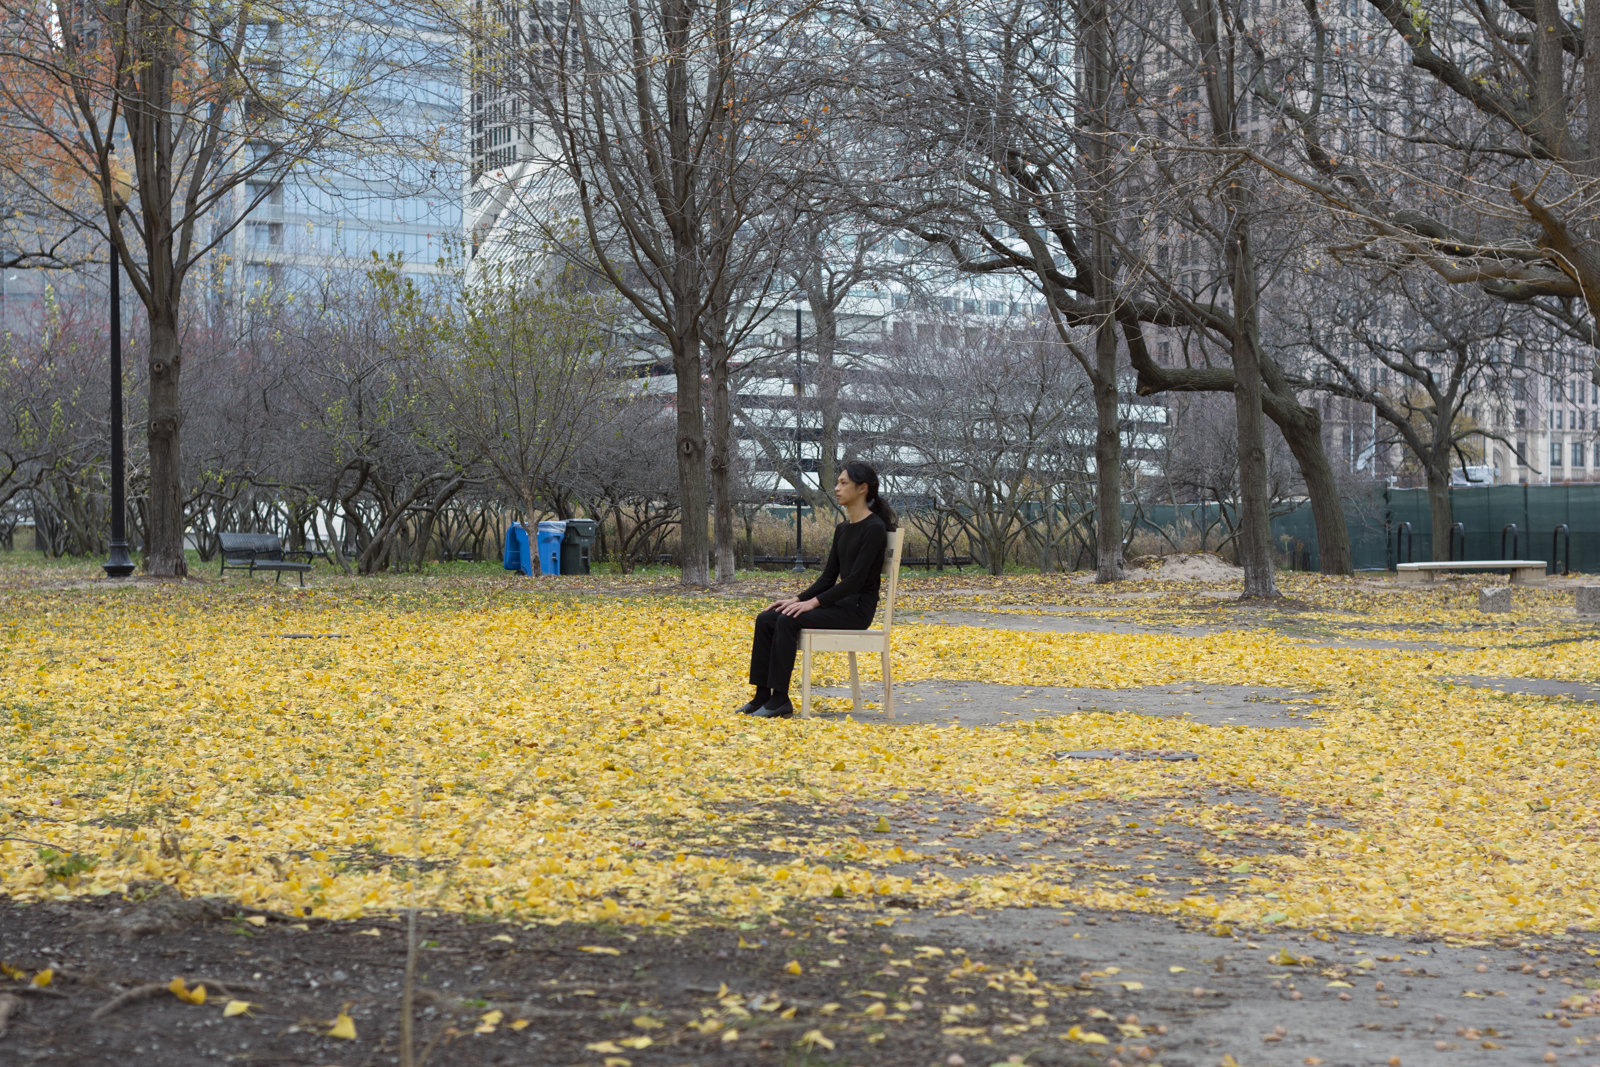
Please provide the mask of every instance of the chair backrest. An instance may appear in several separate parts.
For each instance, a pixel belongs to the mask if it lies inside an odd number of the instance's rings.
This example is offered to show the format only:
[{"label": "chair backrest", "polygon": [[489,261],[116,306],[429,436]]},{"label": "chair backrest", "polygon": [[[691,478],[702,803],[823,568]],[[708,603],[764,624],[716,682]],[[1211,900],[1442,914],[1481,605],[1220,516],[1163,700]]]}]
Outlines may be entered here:
[{"label": "chair backrest", "polygon": [[883,629],[886,634],[892,627],[897,590],[899,568],[904,540],[904,528],[888,532],[887,552],[888,556],[888,588]]}]

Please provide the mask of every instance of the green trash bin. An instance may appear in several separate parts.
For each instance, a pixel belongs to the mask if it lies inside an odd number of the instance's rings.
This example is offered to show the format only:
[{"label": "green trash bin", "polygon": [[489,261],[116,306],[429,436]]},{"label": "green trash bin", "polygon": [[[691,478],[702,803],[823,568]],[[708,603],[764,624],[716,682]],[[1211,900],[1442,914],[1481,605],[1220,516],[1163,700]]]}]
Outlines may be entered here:
[{"label": "green trash bin", "polygon": [[565,575],[586,575],[590,573],[591,555],[599,524],[594,520],[584,519],[568,519],[560,551],[560,574]]}]

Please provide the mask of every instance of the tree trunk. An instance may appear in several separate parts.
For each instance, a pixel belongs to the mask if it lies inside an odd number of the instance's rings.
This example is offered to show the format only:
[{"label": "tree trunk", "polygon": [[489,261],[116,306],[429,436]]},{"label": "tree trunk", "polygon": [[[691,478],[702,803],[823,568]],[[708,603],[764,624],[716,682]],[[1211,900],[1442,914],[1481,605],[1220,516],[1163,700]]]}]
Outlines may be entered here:
[{"label": "tree trunk", "polygon": [[1108,315],[1096,332],[1096,373],[1093,383],[1097,423],[1095,445],[1096,477],[1097,537],[1096,584],[1122,581],[1125,577],[1121,538],[1120,415],[1116,371],[1117,342],[1115,321]]},{"label": "tree trunk", "polygon": [[826,294],[821,291],[822,275],[820,269],[813,274],[814,282],[819,288],[812,291],[814,348],[817,365],[816,381],[819,412],[818,489],[813,505],[814,509],[838,510],[832,489],[837,478],[838,450],[840,435],[839,377],[835,362],[837,339],[837,308],[827,303]]},{"label": "tree trunk", "polygon": [[1450,457],[1448,451],[1441,451],[1426,464],[1426,479],[1432,529],[1432,559],[1436,561],[1448,561],[1450,557],[1450,531],[1454,521],[1450,490]]},{"label": "tree trunk", "polygon": [[[1332,466],[1323,447],[1320,416],[1313,410],[1304,408],[1296,400],[1293,406],[1308,417],[1273,418],[1296,460],[1304,480],[1316,532],[1321,574],[1350,576],[1354,573],[1353,556],[1340,492]],[[1275,405],[1268,401],[1268,413],[1288,405]]]},{"label": "tree trunk", "polygon": [[[1091,136],[1085,150],[1091,186],[1090,216],[1093,227],[1091,246],[1094,295],[1099,322],[1095,336],[1095,370],[1091,377],[1097,420],[1095,444],[1097,528],[1096,584],[1123,580],[1120,461],[1120,410],[1117,376],[1117,328],[1114,299],[1115,264],[1111,226],[1115,223],[1107,209],[1112,169],[1105,136]],[[1112,93],[1113,69],[1109,7],[1098,3],[1088,11],[1086,80],[1091,123],[1103,135],[1111,129],[1108,112]]]},{"label": "tree trunk", "polygon": [[147,436],[150,461],[148,497],[150,517],[144,556],[145,572],[152,576],[180,578],[188,576],[184,548],[182,471],[180,447],[181,412],[179,382],[182,354],[175,321],[152,316],[150,324],[148,425]]},{"label": "tree trunk", "polygon": [[1257,312],[1258,292],[1248,225],[1248,194],[1237,180],[1227,193],[1232,230],[1226,248],[1228,275],[1233,292],[1236,327],[1231,342],[1231,355],[1236,379],[1235,398],[1239,456],[1240,506],[1238,545],[1239,563],[1245,569],[1244,598],[1274,598],[1281,595],[1275,581],[1270,533],[1270,501],[1265,444],[1262,377]]},{"label": "tree trunk", "polygon": [[681,585],[705,587],[710,584],[708,557],[708,488],[707,484],[704,403],[698,333],[691,328],[684,331],[685,341],[681,350],[673,354],[677,389],[676,448],[681,506],[680,524]]},{"label": "tree trunk", "polygon": [[731,451],[733,438],[729,372],[730,352],[724,338],[716,336],[708,346],[712,392],[709,465],[714,534],[715,576],[717,586],[729,586],[735,579],[735,520],[732,495]]}]

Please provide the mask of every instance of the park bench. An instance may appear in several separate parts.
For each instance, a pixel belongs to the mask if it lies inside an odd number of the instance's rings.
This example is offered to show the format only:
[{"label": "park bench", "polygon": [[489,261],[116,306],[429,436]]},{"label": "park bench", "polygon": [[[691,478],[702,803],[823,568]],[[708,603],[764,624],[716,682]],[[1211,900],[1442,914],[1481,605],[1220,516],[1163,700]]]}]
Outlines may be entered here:
[{"label": "park bench", "polygon": [[1397,571],[1400,582],[1431,582],[1437,572],[1444,571],[1452,572],[1466,570],[1499,570],[1510,571],[1510,584],[1536,586],[1545,584],[1547,561],[1515,560],[1458,560],[1397,564]]},{"label": "park bench", "polygon": [[801,629],[800,633],[801,689],[800,716],[810,716],[811,658],[813,653],[828,651],[843,651],[848,653],[853,707],[857,715],[863,710],[857,662],[857,652],[877,653],[880,657],[883,686],[883,709],[887,718],[893,720],[894,711],[889,651],[904,530],[889,531],[887,549],[888,574],[887,595],[884,605],[884,622],[882,630]]},{"label": "park bench", "polygon": [[[311,570],[310,558],[317,554],[307,551],[284,550],[280,538],[272,534],[222,532],[217,534],[221,561],[220,575],[229,569],[247,570],[252,578],[256,570],[275,572],[275,581],[281,581],[281,574],[285,571],[298,574],[300,586],[304,586],[304,575]],[[289,560],[288,556],[306,556],[308,561],[304,562]]]}]

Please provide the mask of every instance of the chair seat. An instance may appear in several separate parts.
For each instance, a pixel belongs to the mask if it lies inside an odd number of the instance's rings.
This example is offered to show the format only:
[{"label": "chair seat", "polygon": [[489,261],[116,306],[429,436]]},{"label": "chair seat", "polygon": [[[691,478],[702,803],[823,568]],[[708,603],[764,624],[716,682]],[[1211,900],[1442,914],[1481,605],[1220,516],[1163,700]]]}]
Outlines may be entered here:
[{"label": "chair seat", "polygon": [[841,630],[809,629],[801,631],[802,642],[813,651],[878,651],[884,647],[887,635],[881,630]]}]

